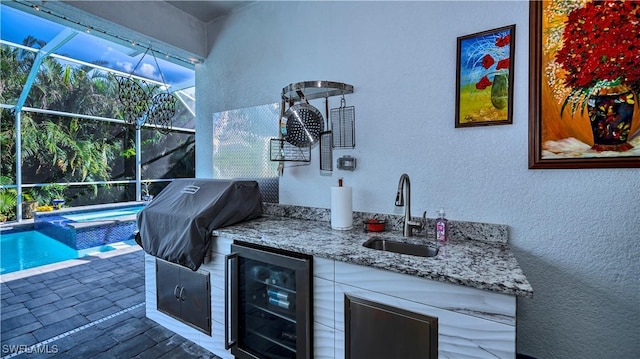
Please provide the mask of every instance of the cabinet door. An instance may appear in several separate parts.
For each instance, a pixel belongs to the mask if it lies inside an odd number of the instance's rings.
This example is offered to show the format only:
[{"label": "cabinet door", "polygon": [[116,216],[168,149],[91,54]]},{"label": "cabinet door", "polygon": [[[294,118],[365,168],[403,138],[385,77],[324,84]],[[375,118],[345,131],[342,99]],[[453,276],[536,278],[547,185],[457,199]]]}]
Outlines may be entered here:
[{"label": "cabinet door", "polygon": [[440,358],[459,358],[463,352],[465,357],[482,358],[499,358],[506,359],[515,357],[515,327],[497,322],[426,305],[413,301],[338,283],[335,290],[336,330],[336,348],[343,348],[342,352],[336,350],[336,358],[344,358],[345,338],[345,295],[354,296],[401,309],[438,318],[438,349]]},{"label": "cabinet door", "polygon": [[350,359],[400,358],[433,359],[438,358],[438,319],[433,317],[366,300],[345,294],[345,333],[346,337],[345,358]]},{"label": "cabinet door", "polygon": [[181,304],[181,316],[184,321],[202,330],[209,335],[211,334],[211,310],[209,278],[209,273],[198,271],[194,272],[187,268],[180,268],[180,284],[181,288],[179,292],[179,297]]},{"label": "cabinet door", "polygon": [[179,293],[181,288],[180,283],[180,268],[173,264],[162,260],[156,259],[156,276],[157,304],[158,310],[176,318],[180,318],[180,311],[181,303],[179,299]]}]

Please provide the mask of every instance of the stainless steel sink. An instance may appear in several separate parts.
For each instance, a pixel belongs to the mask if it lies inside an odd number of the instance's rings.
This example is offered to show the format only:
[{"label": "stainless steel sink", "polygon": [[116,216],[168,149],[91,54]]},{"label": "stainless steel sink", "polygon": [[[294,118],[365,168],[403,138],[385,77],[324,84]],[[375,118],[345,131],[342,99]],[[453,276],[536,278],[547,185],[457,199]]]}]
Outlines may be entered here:
[{"label": "stainless steel sink", "polygon": [[424,245],[412,244],[394,241],[385,240],[384,238],[374,237],[366,241],[363,245],[364,247],[378,250],[424,257],[435,257],[438,253],[438,248],[431,247]]}]

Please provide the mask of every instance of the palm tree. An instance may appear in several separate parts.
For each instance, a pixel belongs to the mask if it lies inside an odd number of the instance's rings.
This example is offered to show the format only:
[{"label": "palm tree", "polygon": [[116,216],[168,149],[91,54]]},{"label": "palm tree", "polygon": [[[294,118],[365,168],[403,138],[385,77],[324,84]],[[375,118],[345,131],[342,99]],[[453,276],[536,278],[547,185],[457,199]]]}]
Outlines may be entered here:
[{"label": "palm tree", "polygon": [[[108,123],[29,112],[23,112],[21,117],[22,137],[22,165],[24,182],[53,182],[98,181],[110,179],[110,160],[114,159],[120,151],[121,145],[106,134],[114,131],[113,126]],[[25,103],[29,107],[108,117],[114,117],[118,110],[115,98],[115,88],[105,74],[88,66],[73,67],[69,64],[65,65],[49,56],[43,60]],[[20,95],[34,59],[33,52],[2,45],[2,76],[0,86],[0,98],[3,103],[14,103]],[[13,165],[14,121],[11,112],[3,110],[2,115],[1,141],[3,146],[2,157],[2,173],[14,173]],[[45,44],[30,37],[24,40],[26,46],[40,47]]]},{"label": "palm tree", "polygon": [[[22,176],[24,183],[41,183],[107,181],[114,178],[132,179],[135,175],[135,146],[135,127],[94,120],[23,111],[21,115],[22,142],[21,153]],[[114,78],[105,72],[90,66],[67,63],[48,56],[42,61],[25,103],[26,107],[52,110],[111,118],[121,118],[117,84]],[[0,102],[6,104],[15,104],[20,95],[35,59],[36,53],[19,48],[1,45]],[[9,177],[11,183],[15,183],[15,119],[10,110],[2,109],[0,128],[1,162],[0,173]],[[150,151],[169,154],[189,148],[185,153],[188,160],[194,157],[192,143],[186,146],[174,136],[158,135],[157,131],[142,131],[143,146]],[[29,47],[42,48],[46,43],[29,36],[22,43]],[[155,85],[147,85],[147,91],[159,91]],[[90,186],[94,197],[97,192],[97,186]],[[192,142],[194,136],[189,136],[188,142]],[[9,197],[4,203],[11,204]]]}]

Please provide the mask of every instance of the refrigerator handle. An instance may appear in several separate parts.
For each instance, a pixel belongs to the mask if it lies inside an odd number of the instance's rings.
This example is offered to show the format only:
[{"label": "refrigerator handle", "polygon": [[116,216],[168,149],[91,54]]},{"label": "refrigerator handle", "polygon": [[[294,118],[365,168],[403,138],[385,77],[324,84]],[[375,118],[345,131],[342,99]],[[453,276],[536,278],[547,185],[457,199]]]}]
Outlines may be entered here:
[{"label": "refrigerator handle", "polygon": [[[225,317],[225,349],[228,350],[236,344],[233,338],[233,333],[231,333],[231,342],[229,339],[229,331],[232,330],[229,323],[229,316],[230,312],[233,312],[233,308],[230,308],[230,306],[236,298],[232,298],[231,304],[229,301],[229,298],[232,293],[229,282],[230,281],[229,272],[229,267],[232,263],[232,260],[238,257],[238,253],[232,253],[225,256],[225,307],[224,311]],[[237,272],[233,274],[237,276]]]}]

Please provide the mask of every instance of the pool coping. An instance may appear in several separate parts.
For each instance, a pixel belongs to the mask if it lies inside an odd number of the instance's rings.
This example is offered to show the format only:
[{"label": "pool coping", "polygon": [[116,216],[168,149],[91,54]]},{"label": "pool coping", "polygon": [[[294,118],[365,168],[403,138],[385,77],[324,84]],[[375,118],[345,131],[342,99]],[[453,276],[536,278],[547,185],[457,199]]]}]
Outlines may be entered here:
[{"label": "pool coping", "polygon": [[85,222],[73,222],[65,223],[66,226],[78,229],[114,224],[135,221],[137,217],[134,213],[133,215],[127,215],[115,217],[107,219],[99,220],[93,220]]},{"label": "pool coping", "polygon": [[[95,210],[106,210],[121,207],[127,207],[149,203],[144,201],[129,201],[127,202],[123,202],[100,204],[83,206],[73,207],[68,207],[53,211],[39,212],[46,215],[47,213],[56,214],[68,214],[76,211]],[[28,219],[22,219],[21,221],[3,222],[0,223],[0,234],[6,231],[29,229],[33,229],[35,221],[35,213],[34,218]]]},{"label": "pool coping", "polygon": [[35,212],[41,215],[54,214],[61,215],[68,214],[79,211],[103,210],[107,210],[115,208],[136,206],[148,203],[144,201],[130,201],[126,202],[122,202],[101,204],[91,205],[72,207],[67,207],[52,211],[40,212]]},{"label": "pool coping", "polygon": [[33,230],[35,225],[33,219],[27,219],[29,220],[24,220],[21,222],[13,222],[0,224],[0,234],[4,234],[7,232],[27,230]]}]

